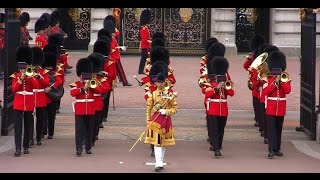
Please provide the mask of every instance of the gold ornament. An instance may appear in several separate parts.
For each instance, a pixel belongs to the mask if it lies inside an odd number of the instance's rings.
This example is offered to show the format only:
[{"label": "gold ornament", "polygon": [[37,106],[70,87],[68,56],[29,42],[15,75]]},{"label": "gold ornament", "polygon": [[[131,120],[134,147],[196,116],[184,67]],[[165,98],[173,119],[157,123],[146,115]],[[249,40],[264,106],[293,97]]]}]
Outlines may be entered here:
[{"label": "gold ornament", "polygon": [[181,17],[181,20],[185,23],[189,22],[193,13],[193,12],[192,8],[180,8],[179,13]]}]

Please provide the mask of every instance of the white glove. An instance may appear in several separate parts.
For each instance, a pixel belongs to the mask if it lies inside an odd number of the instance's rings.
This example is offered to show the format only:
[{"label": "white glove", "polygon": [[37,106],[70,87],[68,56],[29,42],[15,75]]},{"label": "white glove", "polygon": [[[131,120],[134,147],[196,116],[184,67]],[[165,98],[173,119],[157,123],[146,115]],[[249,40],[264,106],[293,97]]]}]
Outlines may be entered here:
[{"label": "white glove", "polygon": [[126,51],[126,46],[120,46],[120,48],[122,51]]},{"label": "white glove", "polygon": [[166,115],[166,110],[164,109],[160,109],[159,111],[161,115]]}]

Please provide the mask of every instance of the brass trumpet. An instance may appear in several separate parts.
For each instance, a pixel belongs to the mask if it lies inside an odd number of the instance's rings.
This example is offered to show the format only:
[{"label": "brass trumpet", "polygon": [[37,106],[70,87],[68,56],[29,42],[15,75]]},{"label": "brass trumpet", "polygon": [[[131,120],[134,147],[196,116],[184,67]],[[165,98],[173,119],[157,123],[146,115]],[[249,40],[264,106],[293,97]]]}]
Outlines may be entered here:
[{"label": "brass trumpet", "polygon": [[89,80],[89,85],[88,86],[93,89],[94,89],[99,85],[99,81],[94,77]]},{"label": "brass trumpet", "polygon": [[35,72],[33,67],[30,65],[28,65],[25,70],[24,68],[21,72],[27,76],[28,77],[32,77],[33,76]]},{"label": "brass trumpet", "polygon": [[283,82],[288,82],[289,80],[289,74],[286,72],[282,72],[280,75],[280,81]]},{"label": "brass trumpet", "polygon": [[224,85],[225,89],[228,90],[232,89],[233,87],[233,82],[230,80],[229,80],[225,82]]}]

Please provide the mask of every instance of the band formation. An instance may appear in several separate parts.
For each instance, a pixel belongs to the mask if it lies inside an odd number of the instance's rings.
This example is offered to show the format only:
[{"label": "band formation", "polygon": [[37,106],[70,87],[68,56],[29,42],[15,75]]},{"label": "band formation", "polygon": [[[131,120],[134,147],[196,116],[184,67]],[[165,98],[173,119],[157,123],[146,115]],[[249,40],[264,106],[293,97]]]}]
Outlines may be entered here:
[{"label": "band formation", "polygon": [[[21,147],[23,147],[23,154],[29,154],[29,147],[34,144],[34,130],[36,134],[36,145],[42,145],[41,140],[46,134],[48,139],[52,139],[54,135],[55,119],[56,114],[59,110],[60,101],[65,91],[63,87],[65,80],[65,75],[71,72],[72,67],[68,65],[68,55],[63,46],[64,40],[67,36],[59,26],[59,13],[55,11],[51,14],[44,13],[35,23],[35,41],[36,47],[30,47],[29,42],[31,38],[26,27],[30,19],[28,13],[24,12],[20,15],[21,25],[21,44],[16,51],[16,59],[18,63],[18,71],[11,75],[12,81],[12,90],[14,94],[14,104],[13,108],[15,113],[14,130],[16,150],[14,154],[17,157],[21,156]],[[104,18],[103,28],[98,31],[98,39],[94,44],[93,53],[86,57],[79,59],[76,65],[76,73],[80,80],[69,84],[71,96],[75,98],[73,109],[75,116],[75,151],[77,156],[81,156],[84,148],[86,154],[92,154],[91,150],[99,136],[99,130],[103,121],[107,121],[110,96],[117,81],[117,75],[124,86],[130,86],[125,76],[120,60],[120,51],[126,48],[118,45],[117,39],[119,32],[116,27],[116,19],[111,15]],[[151,150],[151,156],[155,157],[155,172],[162,171],[166,147],[175,145],[174,132],[171,117],[178,111],[177,94],[174,90],[175,83],[174,70],[170,65],[169,50],[165,47],[166,41],[164,34],[160,32],[154,32],[152,38],[148,26],[151,22],[151,11],[145,8],[140,17],[140,27],[139,34],[141,58],[137,73],[145,75],[140,79],[136,78],[140,86],[144,86],[146,106],[146,128],[138,139],[145,138],[143,143],[150,144]],[[257,34],[251,39],[250,46],[251,51],[244,61],[243,67],[248,73],[248,88],[252,93],[252,102],[254,111],[255,123],[268,149],[267,158],[271,159],[275,156],[283,156],[281,149],[281,136],[283,123],[286,112],[286,96],[291,90],[291,81],[286,71],[286,56],[276,46],[265,43],[264,36]],[[223,138],[228,115],[228,96],[234,96],[233,82],[228,71],[229,66],[228,59],[224,57],[226,47],[215,38],[211,37],[205,43],[205,53],[200,62],[200,75],[198,83],[204,98],[203,102],[206,114],[209,148],[217,158],[222,156]],[[3,26],[0,31],[1,37],[0,46],[4,47]],[[1,14],[1,26],[4,21],[4,14]],[[22,121],[24,129],[22,145]]]}]

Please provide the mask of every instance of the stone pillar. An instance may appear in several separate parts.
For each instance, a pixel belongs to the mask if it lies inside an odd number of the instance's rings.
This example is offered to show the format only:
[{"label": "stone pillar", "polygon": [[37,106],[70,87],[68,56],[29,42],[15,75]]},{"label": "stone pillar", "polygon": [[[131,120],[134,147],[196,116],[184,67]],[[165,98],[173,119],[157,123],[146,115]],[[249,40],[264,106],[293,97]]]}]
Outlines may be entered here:
[{"label": "stone pillar", "polygon": [[91,54],[93,51],[93,46],[95,42],[97,39],[97,33],[102,27],[103,29],[103,21],[106,16],[111,15],[112,15],[112,8],[91,8],[91,23],[90,34],[91,34],[90,38],[90,42],[88,46],[88,54]]}]

